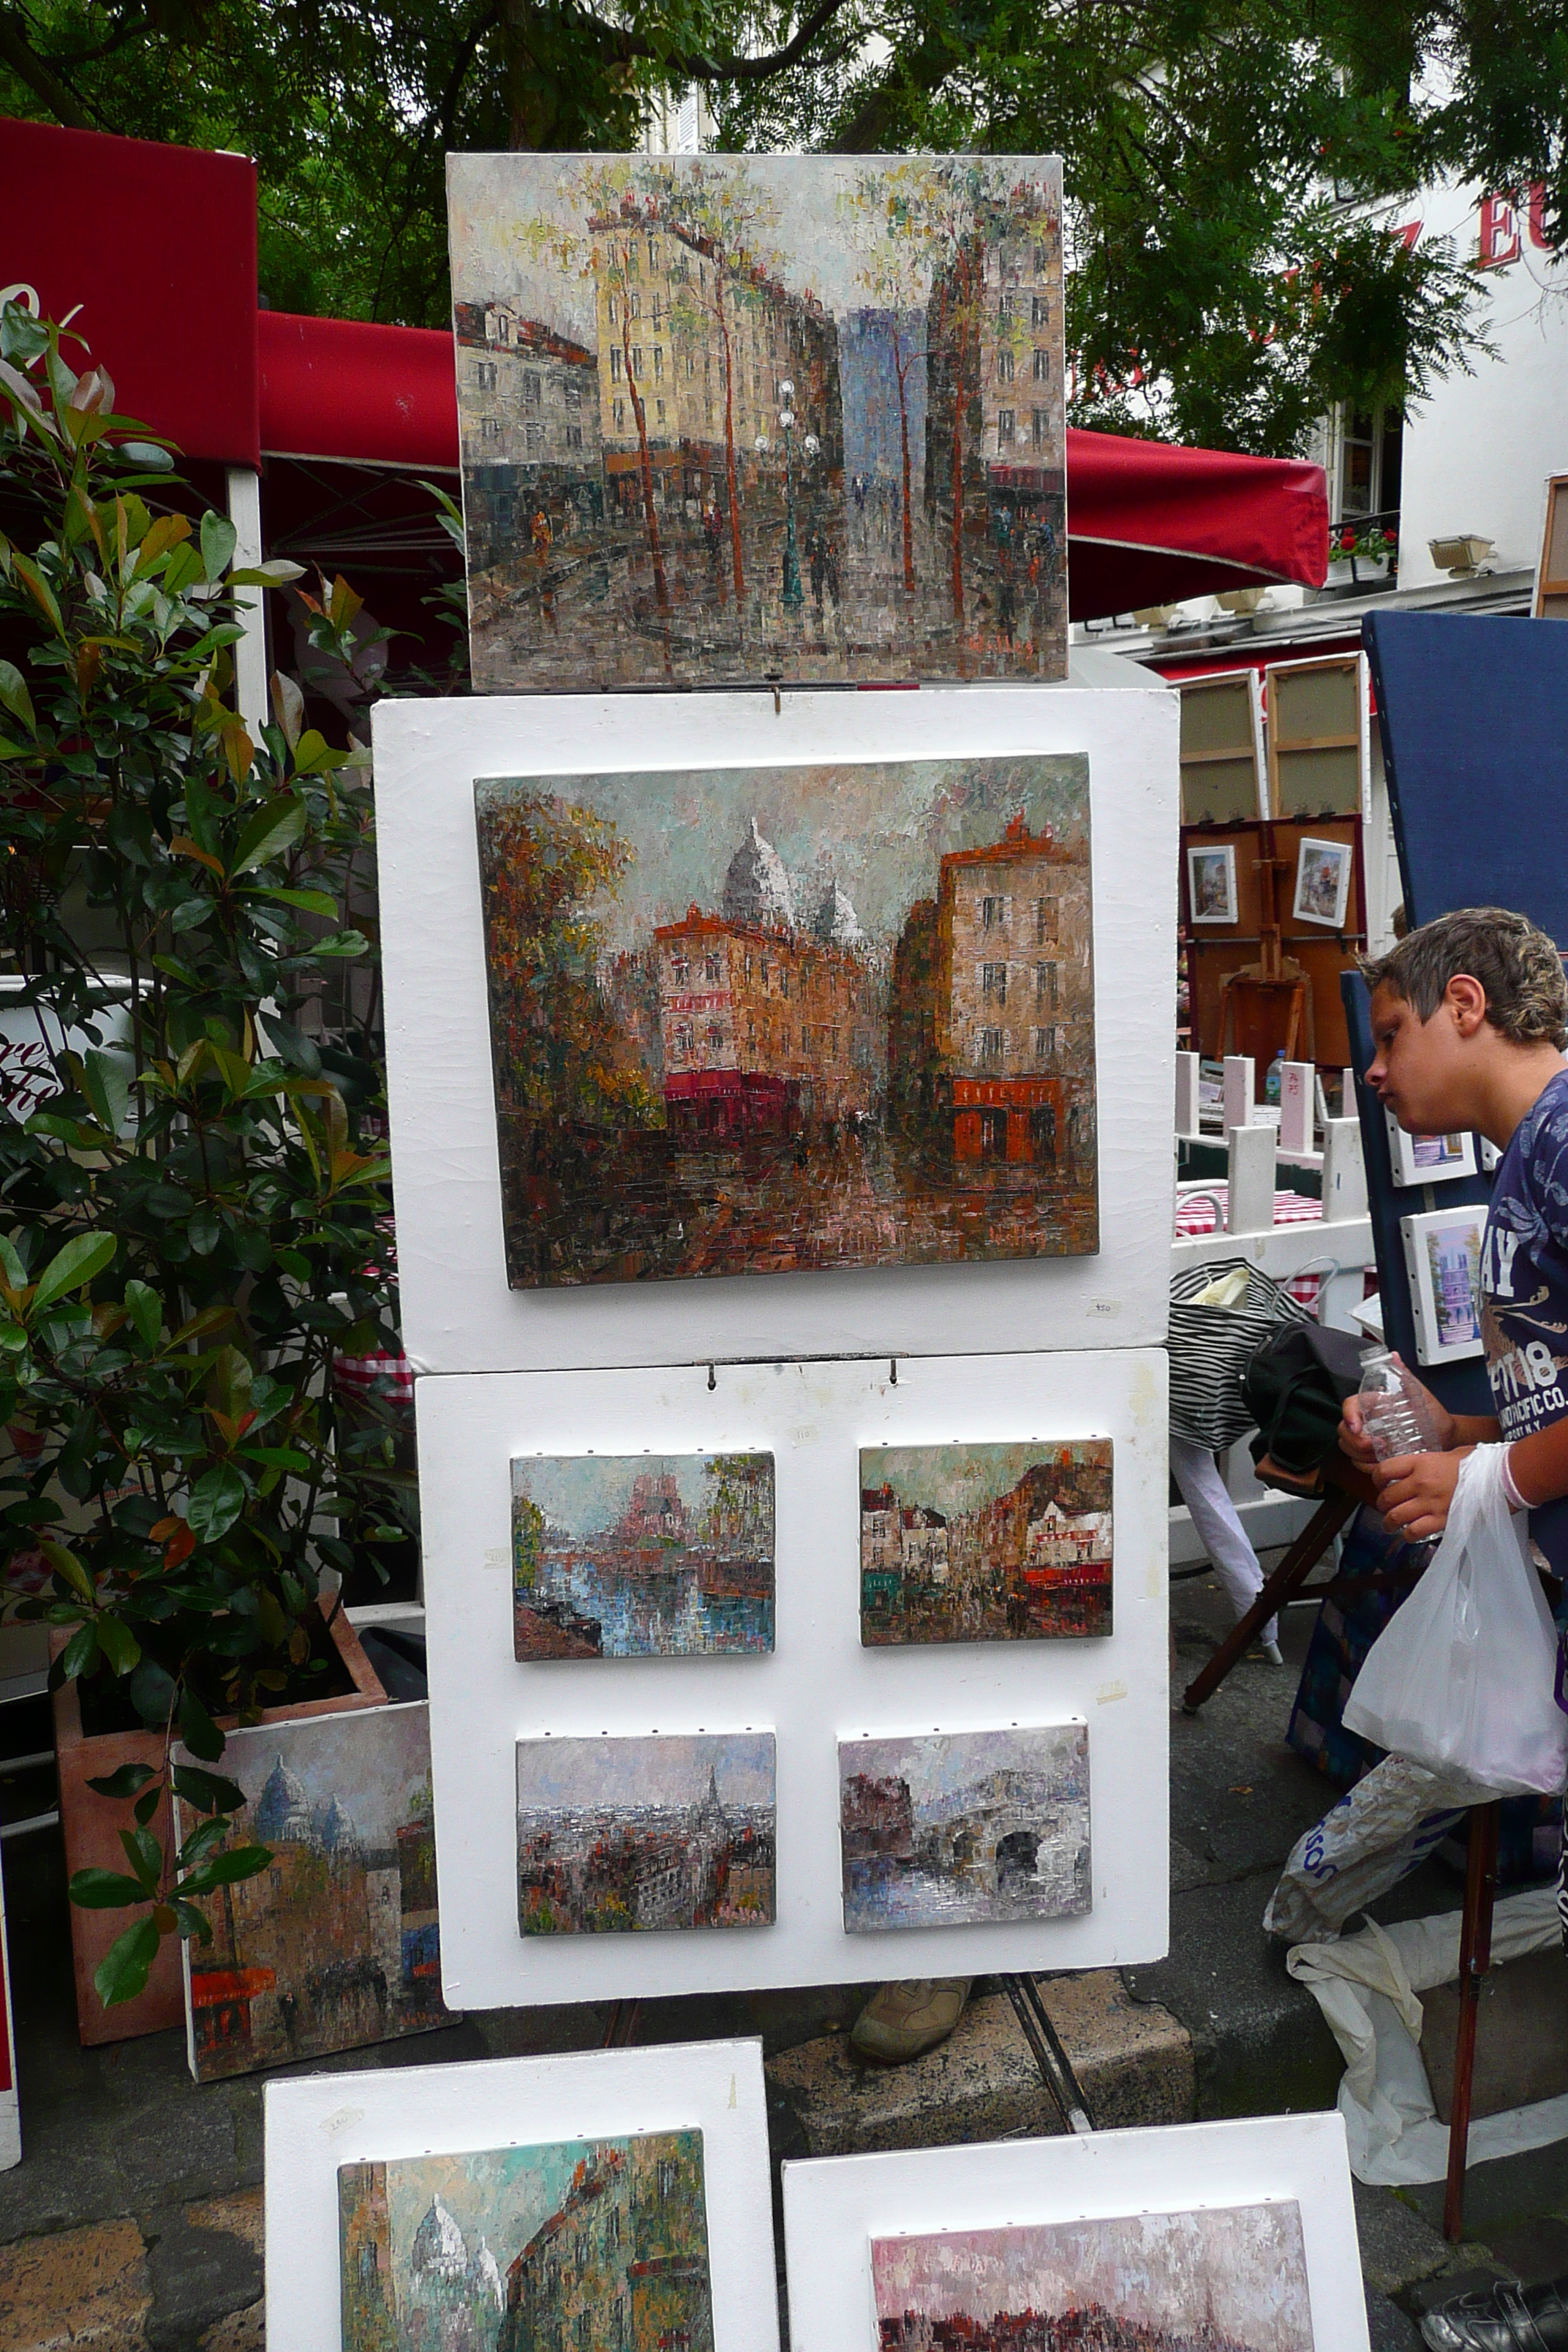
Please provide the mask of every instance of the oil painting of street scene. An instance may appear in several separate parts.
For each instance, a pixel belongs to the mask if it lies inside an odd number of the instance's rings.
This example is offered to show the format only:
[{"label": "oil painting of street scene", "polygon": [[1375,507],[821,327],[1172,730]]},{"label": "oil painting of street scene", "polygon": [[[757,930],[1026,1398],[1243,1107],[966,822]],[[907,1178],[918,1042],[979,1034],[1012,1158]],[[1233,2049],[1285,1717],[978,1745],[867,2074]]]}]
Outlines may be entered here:
[{"label": "oil painting of street scene", "polygon": [[508,1281],[514,1286],[1084,1254],[1099,1248],[1089,762],[1067,754],[479,781],[476,792]]},{"label": "oil painting of street scene", "polygon": [[1293,2200],[1242,2206],[871,2240],[871,2265],[880,2352],[1314,2352],[1300,2210]]},{"label": "oil painting of street scene", "polygon": [[247,1791],[247,1806],[229,1816],[225,1845],[268,1847],[274,1857],[265,1872],[224,1886],[207,1907],[213,1939],[185,1943],[192,2072],[199,2082],[368,2044],[449,2023],[442,2000],[427,1705],[418,1702],[299,1719],[229,1733],[221,1770]]},{"label": "oil painting of street scene", "polygon": [[447,184],[473,673],[476,690],[606,690],[616,687],[1063,677],[1067,661],[1060,164],[1055,158],[512,154],[449,156]]},{"label": "oil painting of street scene", "polygon": [[1091,1907],[1089,1737],[1086,1726],[1066,1725],[838,1742],[844,1924],[847,1933],[1080,1915]]},{"label": "oil painting of street scene", "polygon": [[594,2352],[713,2352],[702,2134],[682,2131],[346,2164],[338,2171],[342,2352],[543,2352],[543,2347],[586,2347]]},{"label": "oil painting of street scene", "polygon": [[774,1916],[775,1828],[775,1742],[772,1732],[720,1735],[524,1738],[517,1744],[519,1919],[525,1937],[757,1927],[770,1925]]},{"label": "oil painting of street scene", "polygon": [[1110,1633],[1112,1605],[1112,1446],[1107,1439],[1049,1445],[992,1444],[861,1449],[861,1641],[866,1646],[1100,1636]]},{"label": "oil painting of street scene", "polygon": [[522,1457],[511,1464],[515,1655],[520,1660],[769,1652],[773,1643],[773,1463],[771,1454]]}]

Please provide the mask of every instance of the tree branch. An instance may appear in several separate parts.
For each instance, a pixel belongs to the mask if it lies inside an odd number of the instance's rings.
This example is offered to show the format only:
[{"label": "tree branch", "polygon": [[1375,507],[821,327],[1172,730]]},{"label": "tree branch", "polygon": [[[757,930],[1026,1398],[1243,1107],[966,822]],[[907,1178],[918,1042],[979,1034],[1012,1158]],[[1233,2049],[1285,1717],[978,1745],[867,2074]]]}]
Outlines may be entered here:
[{"label": "tree branch", "polygon": [[89,131],[97,127],[73,91],[33,48],[15,13],[0,13],[0,61],[8,66],[23,82],[65,126]]},{"label": "tree branch", "polygon": [[795,65],[846,4],[846,0],[819,0],[819,4],[804,20],[787,45],[757,58],[665,52],[646,37],[604,23],[602,19],[585,12],[578,15],[577,23],[590,28],[605,53],[627,62],[637,58],[657,62],[673,77],[688,81],[743,82],[764,79]]}]

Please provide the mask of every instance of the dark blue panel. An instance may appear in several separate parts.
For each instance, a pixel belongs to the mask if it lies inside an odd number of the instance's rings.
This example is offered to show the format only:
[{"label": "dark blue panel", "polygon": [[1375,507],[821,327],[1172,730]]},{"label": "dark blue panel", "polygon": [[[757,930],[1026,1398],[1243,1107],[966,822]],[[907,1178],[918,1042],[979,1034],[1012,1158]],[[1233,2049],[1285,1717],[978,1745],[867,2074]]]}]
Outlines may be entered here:
[{"label": "dark blue panel", "polygon": [[1524,912],[1563,947],[1568,947],[1568,624],[1560,621],[1392,612],[1367,615],[1362,628],[1372,667],[1406,909],[1413,926],[1458,907],[1489,903]]},{"label": "dark blue panel", "polygon": [[[1400,1227],[1403,1215],[1489,1200],[1490,1178],[1483,1175],[1448,1180],[1436,1185],[1397,1187],[1394,1183],[1384,1108],[1362,1076],[1373,1059],[1369,992],[1360,972],[1344,972],[1341,981],[1352,1060],[1385,1338],[1405,1363],[1452,1413],[1490,1414],[1493,1409],[1483,1358],[1433,1368],[1421,1365],[1416,1353],[1415,1322]],[[1332,1226],[1323,1226],[1325,1242],[1332,1235]]]}]

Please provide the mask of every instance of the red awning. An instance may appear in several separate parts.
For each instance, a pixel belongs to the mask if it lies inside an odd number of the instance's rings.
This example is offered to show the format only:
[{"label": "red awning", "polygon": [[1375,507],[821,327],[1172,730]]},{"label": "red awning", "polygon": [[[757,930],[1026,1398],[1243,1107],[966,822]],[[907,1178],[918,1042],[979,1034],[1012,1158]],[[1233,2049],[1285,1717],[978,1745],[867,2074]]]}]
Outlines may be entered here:
[{"label": "red awning", "polygon": [[[1245,457],[1081,431],[1067,434],[1070,611],[1074,619],[1088,619],[1226,589],[1283,581],[1319,586],[1327,572],[1328,518],[1324,472],[1315,465]],[[265,313],[260,313],[261,446],[270,454],[342,459],[416,470],[456,470],[458,459],[453,343],[449,333]]]}]

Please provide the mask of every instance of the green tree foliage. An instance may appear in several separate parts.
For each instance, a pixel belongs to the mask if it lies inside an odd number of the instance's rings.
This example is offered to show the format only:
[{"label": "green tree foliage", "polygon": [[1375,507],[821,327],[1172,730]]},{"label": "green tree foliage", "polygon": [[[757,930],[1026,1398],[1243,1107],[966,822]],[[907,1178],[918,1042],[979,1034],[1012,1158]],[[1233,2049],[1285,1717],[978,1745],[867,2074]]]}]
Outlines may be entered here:
[{"label": "green tree foliage", "polygon": [[[73,373],[56,335],[12,304],[0,310],[0,476],[12,537],[0,537],[0,630],[17,660],[0,660],[0,918],[44,1055],[40,1102],[23,1121],[0,1112],[0,1414],[13,1443],[0,1467],[0,1584],[12,1605],[68,1634],[54,1680],[79,1680],[100,1706],[164,1734],[164,1772],[128,1765],[101,1791],[134,1810],[123,1840],[131,1874],[79,1873],[75,1900],[143,1910],[99,1973],[106,2001],[138,1992],[163,1933],[206,1935],[199,1898],[267,1861],[258,1848],[218,1851],[238,1790],[187,1764],[173,1773],[184,1803],[206,1818],[168,1855],[153,1832],[174,1739],[208,1763],[225,1748],[216,1719],[321,1690],[320,1572],[353,1567],[359,1538],[401,1532],[391,1410],[373,1402],[345,1425],[333,1402],[331,1355],[395,1345],[379,1222],[390,1208],[385,1160],[353,1144],[345,1103],[292,1014],[331,962],[370,951],[342,909],[373,854],[369,789],[363,769],[304,726],[298,686],[273,680],[278,718],[253,744],[228,697],[241,592],[298,567],[235,572],[228,519],[179,510],[163,447],[127,438],[104,373]],[[341,583],[317,614],[316,642],[352,661],[353,596]]]},{"label": "green tree foliage", "polygon": [[697,82],[713,103],[724,147],[1063,153],[1066,163],[1078,421],[1283,454],[1330,400],[1396,398],[1464,362],[1474,342],[1473,281],[1454,255],[1427,246],[1414,253],[1343,205],[1402,197],[1444,172],[1502,188],[1543,179],[1553,232],[1568,218],[1568,37],[1562,0],[1521,0],[1505,19],[1472,0],[820,0],[806,8],[729,0],[634,0],[615,9],[552,0],[27,0],[0,12],[0,107],[29,116],[255,152],[261,179],[261,284],[274,306],[434,325],[447,316],[442,156],[447,150],[635,148],[648,100]]}]

